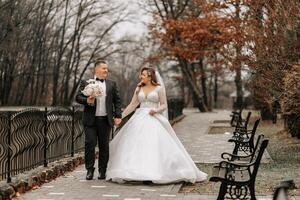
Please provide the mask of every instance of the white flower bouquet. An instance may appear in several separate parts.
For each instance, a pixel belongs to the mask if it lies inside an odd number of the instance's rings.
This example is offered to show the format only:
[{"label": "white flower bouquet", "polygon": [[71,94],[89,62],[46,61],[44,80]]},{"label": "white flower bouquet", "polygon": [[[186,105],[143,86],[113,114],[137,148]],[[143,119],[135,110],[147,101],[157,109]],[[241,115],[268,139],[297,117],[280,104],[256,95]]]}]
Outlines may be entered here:
[{"label": "white flower bouquet", "polygon": [[103,91],[99,84],[98,85],[95,79],[90,79],[87,81],[88,85],[83,89],[85,90],[82,90],[82,93],[86,96],[91,96],[95,97],[102,96],[103,92]]}]

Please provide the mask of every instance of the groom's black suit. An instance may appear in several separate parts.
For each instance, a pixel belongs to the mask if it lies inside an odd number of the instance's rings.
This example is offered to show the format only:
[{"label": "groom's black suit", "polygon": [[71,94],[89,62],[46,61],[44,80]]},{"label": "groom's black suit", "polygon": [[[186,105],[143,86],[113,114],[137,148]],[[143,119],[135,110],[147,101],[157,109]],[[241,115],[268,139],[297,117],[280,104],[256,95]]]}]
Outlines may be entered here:
[{"label": "groom's black suit", "polygon": [[85,133],[85,166],[88,171],[94,169],[95,157],[95,147],[98,140],[99,150],[99,171],[101,174],[105,174],[109,157],[109,138],[111,130],[114,124],[113,122],[113,118],[121,118],[121,102],[118,89],[116,83],[110,80],[105,80],[106,88],[106,94],[105,105],[107,116],[103,116],[99,117],[95,116],[96,113],[97,103],[96,99],[94,106],[90,106],[87,102],[87,96],[83,95],[82,91],[88,83],[86,81],[82,81],[78,92],[76,96],[76,101],[79,103],[84,105],[83,122]]}]

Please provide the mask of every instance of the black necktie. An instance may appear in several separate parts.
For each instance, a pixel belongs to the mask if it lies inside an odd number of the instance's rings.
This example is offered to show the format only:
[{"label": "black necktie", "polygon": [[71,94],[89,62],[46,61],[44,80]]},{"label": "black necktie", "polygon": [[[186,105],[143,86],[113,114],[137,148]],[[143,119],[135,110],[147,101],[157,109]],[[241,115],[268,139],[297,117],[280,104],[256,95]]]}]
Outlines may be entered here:
[{"label": "black necktie", "polygon": [[98,81],[104,82],[104,79],[102,79],[96,78],[97,82]]}]

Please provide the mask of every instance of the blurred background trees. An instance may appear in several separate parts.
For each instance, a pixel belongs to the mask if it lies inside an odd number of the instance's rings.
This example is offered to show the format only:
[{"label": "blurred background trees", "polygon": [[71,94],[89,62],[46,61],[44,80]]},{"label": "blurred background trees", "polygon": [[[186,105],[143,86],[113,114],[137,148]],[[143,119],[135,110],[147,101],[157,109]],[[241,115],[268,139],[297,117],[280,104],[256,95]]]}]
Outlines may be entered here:
[{"label": "blurred background trees", "polygon": [[[151,65],[158,69],[166,81],[168,96],[174,98],[182,98],[187,106],[195,106],[202,112],[218,108],[245,108],[252,102],[253,108],[261,110],[262,119],[272,119],[277,112],[281,112],[286,119],[286,124],[294,135],[299,135],[300,104],[299,83],[300,29],[300,2],[296,0],[226,0],[218,1],[196,0],[150,0],[138,1],[140,7],[133,7],[133,1],[107,0],[102,1],[90,0],[49,0],[45,1],[31,0],[0,0],[0,105],[71,105],[81,80],[92,76],[92,65],[95,58],[106,58],[110,64],[111,78],[118,81],[124,105],[130,100],[137,81],[138,71],[142,65]],[[140,16],[149,15],[149,20],[145,22],[149,29],[138,36],[127,34],[115,37],[122,27],[136,31],[135,23],[139,20],[137,15],[132,17],[132,10],[140,11]],[[127,26],[130,21],[134,26]]]},{"label": "blurred background trees", "polygon": [[55,105],[68,105],[72,102],[78,86],[86,71],[96,57],[100,57],[105,58],[119,50],[112,46],[114,43],[111,38],[112,29],[119,23],[126,19],[126,14],[123,10],[122,5],[115,5],[107,1],[85,0],[51,0],[47,1],[29,0],[24,1],[18,0],[5,0],[0,2],[0,101],[0,105],[42,105],[46,104]]}]

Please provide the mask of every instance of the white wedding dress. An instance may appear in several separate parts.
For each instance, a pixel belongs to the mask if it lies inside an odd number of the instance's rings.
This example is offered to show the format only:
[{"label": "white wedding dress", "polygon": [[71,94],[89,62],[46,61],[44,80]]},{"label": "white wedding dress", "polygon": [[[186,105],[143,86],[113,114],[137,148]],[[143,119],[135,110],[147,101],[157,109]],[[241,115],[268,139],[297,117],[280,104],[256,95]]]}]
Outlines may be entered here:
[{"label": "white wedding dress", "polygon": [[[183,181],[192,183],[205,180],[207,178],[207,174],[199,170],[177,137],[168,120],[161,114],[166,108],[166,95],[163,87],[158,86],[146,96],[142,89],[137,88],[131,102],[123,112],[123,117],[127,115],[136,109],[135,113],[113,139],[110,144],[110,153],[106,176],[106,180],[110,180],[121,183],[125,181],[151,181],[154,183],[163,184]],[[150,109],[155,109],[158,113],[153,116],[149,114]],[[140,103],[140,108],[136,108]]]}]

